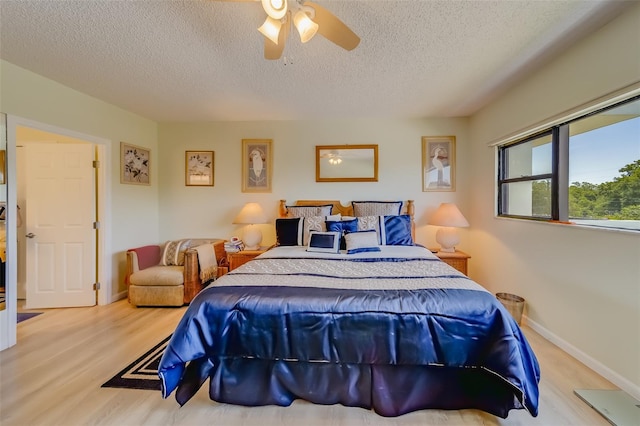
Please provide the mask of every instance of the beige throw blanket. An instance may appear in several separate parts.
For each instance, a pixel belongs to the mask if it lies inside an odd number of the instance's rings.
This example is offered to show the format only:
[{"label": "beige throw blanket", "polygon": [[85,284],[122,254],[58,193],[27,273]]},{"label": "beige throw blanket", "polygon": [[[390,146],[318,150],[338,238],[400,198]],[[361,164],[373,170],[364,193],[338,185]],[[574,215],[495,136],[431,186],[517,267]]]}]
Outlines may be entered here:
[{"label": "beige throw blanket", "polygon": [[194,247],[198,254],[198,258],[200,270],[200,278],[203,283],[211,280],[215,280],[217,276],[217,261],[213,245],[211,244],[205,244]]}]

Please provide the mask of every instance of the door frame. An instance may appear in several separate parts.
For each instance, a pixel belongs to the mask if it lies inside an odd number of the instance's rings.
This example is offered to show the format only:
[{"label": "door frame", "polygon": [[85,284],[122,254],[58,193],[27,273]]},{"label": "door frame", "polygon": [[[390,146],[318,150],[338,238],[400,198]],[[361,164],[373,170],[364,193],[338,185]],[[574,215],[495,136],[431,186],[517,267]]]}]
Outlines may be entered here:
[{"label": "door frame", "polygon": [[[100,164],[97,174],[96,196],[98,205],[96,211],[100,226],[97,232],[97,255],[96,262],[98,277],[101,287],[98,293],[97,305],[105,305],[113,302],[112,287],[112,280],[111,237],[111,210],[106,207],[111,205],[111,184],[110,173],[112,161],[111,155],[113,144],[111,140],[81,133],[76,131],[47,124],[13,115],[7,114],[7,171],[7,211],[15,211],[17,195],[16,178],[16,139],[17,127],[27,127],[43,131],[62,135],[86,141],[96,146]],[[6,248],[8,261],[6,265],[6,294],[10,296],[6,298],[6,309],[0,312],[0,350],[15,345],[16,341],[17,311],[17,258],[17,229],[14,221],[11,226],[6,229]]]}]

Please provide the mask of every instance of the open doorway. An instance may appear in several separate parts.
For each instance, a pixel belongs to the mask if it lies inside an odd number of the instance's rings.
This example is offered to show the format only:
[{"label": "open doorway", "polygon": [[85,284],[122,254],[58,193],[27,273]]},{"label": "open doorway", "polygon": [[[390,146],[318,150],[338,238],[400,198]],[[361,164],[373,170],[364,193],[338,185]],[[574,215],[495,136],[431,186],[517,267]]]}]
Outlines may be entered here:
[{"label": "open doorway", "polygon": [[[97,153],[99,164],[96,170],[96,209],[99,226],[96,237],[96,270],[98,287],[97,296],[97,302],[101,305],[113,302],[111,277],[113,273],[112,268],[113,261],[110,256],[111,238],[110,234],[111,222],[111,214],[108,208],[111,195],[110,171],[112,141],[101,138],[11,115],[7,115],[6,129],[7,133],[7,166],[6,170],[7,186],[7,207],[11,209],[17,207],[16,162],[17,138],[18,128],[22,127],[66,137],[74,138],[93,145]],[[17,249],[18,237],[16,225],[7,228],[7,234],[6,309],[0,312],[0,350],[16,345],[17,292],[17,265],[18,253]],[[22,228],[19,233],[28,234]]]}]

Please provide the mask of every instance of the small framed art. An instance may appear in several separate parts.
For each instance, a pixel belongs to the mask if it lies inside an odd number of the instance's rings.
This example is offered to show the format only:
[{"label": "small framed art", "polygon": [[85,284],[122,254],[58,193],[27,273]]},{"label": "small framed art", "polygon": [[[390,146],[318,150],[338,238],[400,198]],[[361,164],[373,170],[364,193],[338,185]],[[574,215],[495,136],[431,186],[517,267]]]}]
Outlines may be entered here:
[{"label": "small framed art", "polygon": [[271,192],[273,153],[271,139],[242,139],[242,192]]},{"label": "small framed art", "polygon": [[422,139],[422,168],[423,192],[432,191],[455,191],[455,144],[456,140],[455,136],[424,136]]},{"label": "small framed art", "polygon": [[123,142],[120,143],[121,150],[121,171],[120,182],[126,184],[150,185],[150,170],[151,166],[150,153],[149,149],[144,148]]},{"label": "small framed art", "polygon": [[185,186],[214,186],[214,151],[185,151]]},{"label": "small framed art", "polygon": [[6,151],[4,150],[0,150],[0,184],[6,184],[6,175],[5,177],[6,171]]}]

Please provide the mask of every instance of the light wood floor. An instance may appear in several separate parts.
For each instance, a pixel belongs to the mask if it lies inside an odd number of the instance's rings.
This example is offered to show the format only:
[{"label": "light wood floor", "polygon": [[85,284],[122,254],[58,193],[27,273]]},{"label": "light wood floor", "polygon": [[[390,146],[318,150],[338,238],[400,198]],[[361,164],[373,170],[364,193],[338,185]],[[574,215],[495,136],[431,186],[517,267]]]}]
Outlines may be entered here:
[{"label": "light wood floor", "polygon": [[540,415],[535,419],[523,410],[512,411],[506,420],[475,410],[448,411],[425,410],[394,418],[384,418],[364,409],[339,406],[320,406],[298,401],[290,407],[244,407],[216,403],[209,400],[207,384],[181,409],[172,397],[163,401],[159,392],[106,388],[99,386],[174,330],[185,308],[132,308],[124,300],[110,305],[87,308],[57,309],[44,310],[43,314],[18,324],[17,328],[18,344],[0,353],[0,424],[4,425],[257,425],[261,426],[278,425],[433,425],[437,424],[458,425],[609,425],[606,421],[573,394],[575,388],[615,389],[613,385],[527,328],[523,328],[538,357],[542,369]]}]

